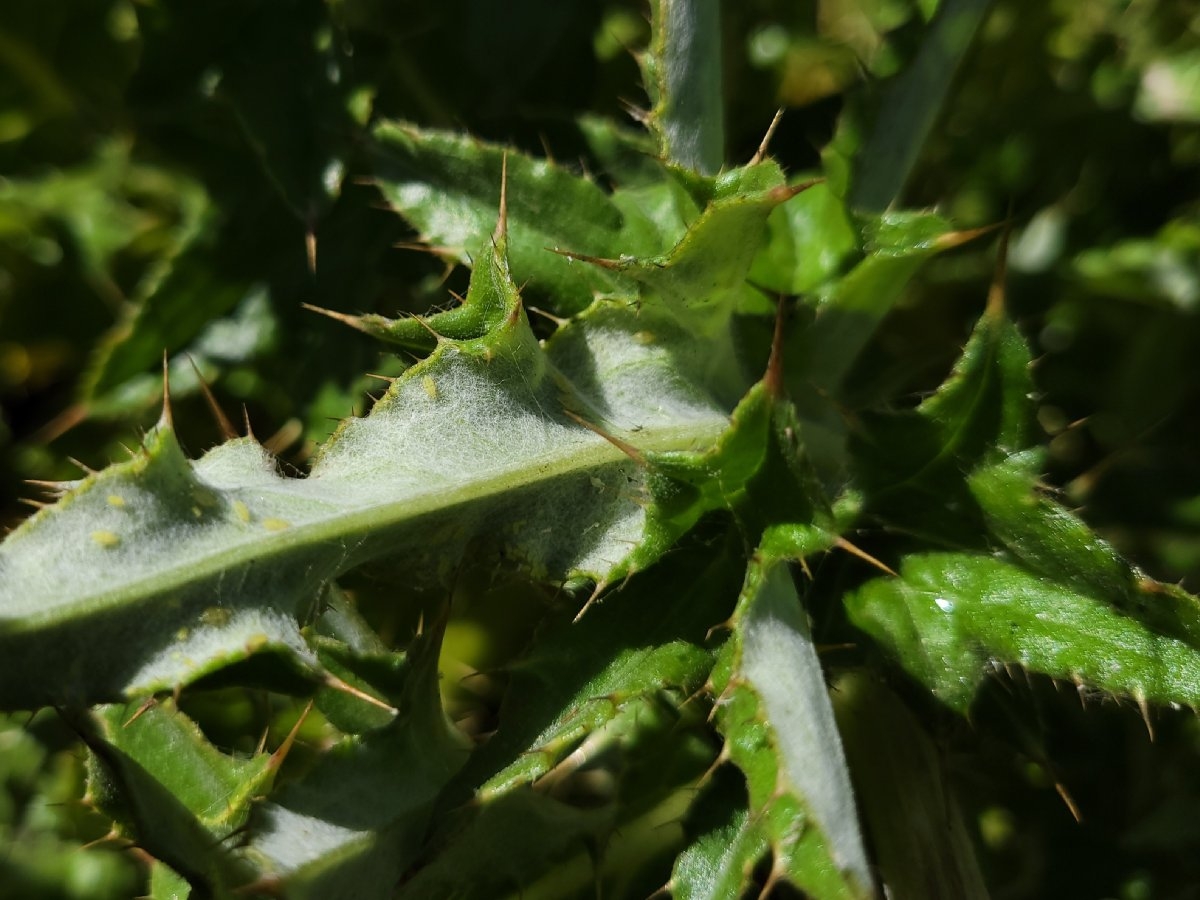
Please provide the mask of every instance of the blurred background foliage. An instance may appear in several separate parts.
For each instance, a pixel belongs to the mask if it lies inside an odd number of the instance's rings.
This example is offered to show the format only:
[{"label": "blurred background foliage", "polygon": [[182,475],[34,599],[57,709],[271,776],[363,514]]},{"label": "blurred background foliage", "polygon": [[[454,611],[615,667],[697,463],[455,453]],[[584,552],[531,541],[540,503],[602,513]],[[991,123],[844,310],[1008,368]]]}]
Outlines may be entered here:
[{"label": "blurred background foliage", "polygon": [[[384,116],[469,132],[605,177],[586,127],[587,116],[620,117],[645,103],[633,54],[648,38],[647,12],[637,0],[573,3],[556,0],[408,0],[6,0],[0,8],[0,528],[26,515],[27,479],[65,479],[119,457],[157,417],[165,350],[182,438],[194,455],[222,438],[198,389],[203,378],[223,409],[299,469],[339,418],[362,408],[371,373],[397,373],[405,364],[301,305],[354,313],[429,309],[466,284],[435,255],[404,247],[415,237],[373,189],[365,126]],[[1009,303],[1034,346],[1050,484],[1152,575],[1200,588],[1200,10],[1193,0],[743,0],[724,4],[727,159],[748,160],[777,108],[786,109],[771,149],[793,175],[817,168],[840,123],[871,112],[948,7],[975,7],[983,18],[956,79],[927,89],[937,116],[901,195],[902,206],[936,207],[962,228],[1012,221]],[[969,725],[931,716],[972,820],[997,897],[1200,897],[1200,728],[1192,714],[1162,712],[1153,745],[1133,710],[1080,704],[1036,683],[1025,697],[987,696]],[[64,727],[47,712],[0,725],[0,895],[38,897],[124,897],[139,892],[142,875],[127,855],[74,849],[104,831],[78,804],[81,755]],[[995,256],[984,243],[935,259],[873,340],[851,377],[862,401],[912,404],[942,379],[982,306]],[[475,600],[448,642],[475,660],[501,661],[522,632]],[[1067,784],[1084,822],[1076,823],[1054,786]]]}]

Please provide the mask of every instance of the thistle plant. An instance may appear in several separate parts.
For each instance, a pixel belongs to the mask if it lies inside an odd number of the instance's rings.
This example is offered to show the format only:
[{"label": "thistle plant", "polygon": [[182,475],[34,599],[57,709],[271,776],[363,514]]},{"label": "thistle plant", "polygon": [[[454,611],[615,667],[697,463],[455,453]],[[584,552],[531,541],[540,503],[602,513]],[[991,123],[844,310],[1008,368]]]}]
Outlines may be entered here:
[{"label": "thistle plant", "polygon": [[[676,898],[985,896],[986,887],[963,815],[941,772],[926,713],[965,717],[990,683],[1038,677],[1140,706],[1195,706],[1200,698],[1200,604],[1128,563],[1044,487],[1030,346],[1005,306],[1005,228],[961,230],[935,212],[888,209],[912,159],[888,172],[867,109],[849,110],[821,172],[784,173],[765,142],[748,162],[723,159],[717,4],[654,0],[651,44],[640,58],[649,99],[642,130],[590,120],[585,130],[606,181],[462,133],[367,117],[363,176],[434,254],[471,270],[466,294],[420,315],[325,310],[329,332],[348,327],[395,354],[370,411],[344,419],[300,474],[283,465],[248,429],[193,459],[180,447],[170,389],[179,367],[165,365],[161,417],[129,459],[46,488],[53,499],[0,543],[0,706],[11,711],[52,707],[88,749],[86,803],[113,822],[111,839],[139,853],[153,898],[279,896],[291,898],[643,896],[653,890]],[[873,334],[929,260],[971,242],[995,245],[995,277],[974,329],[942,385],[915,405],[856,402],[846,378]],[[493,670],[453,671],[443,641],[463,629],[464,582],[493,602],[532,606],[512,654]],[[265,704],[279,717],[257,743],[260,715],[221,739],[201,726],[206,697]],[[450,721],[476,678],[502,697],[486,728]],[[310,225],[307,264],[321,270],[322,250]],[[944,4],[977,25],[983,5]]]}]

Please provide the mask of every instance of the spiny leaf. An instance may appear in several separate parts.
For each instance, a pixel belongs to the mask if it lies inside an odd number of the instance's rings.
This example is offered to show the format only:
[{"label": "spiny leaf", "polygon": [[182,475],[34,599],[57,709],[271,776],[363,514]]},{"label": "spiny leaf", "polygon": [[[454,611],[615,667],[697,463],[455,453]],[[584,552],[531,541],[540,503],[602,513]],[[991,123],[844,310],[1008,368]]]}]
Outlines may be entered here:
[{"label": "spiny leaf", "polygon": [[940,251],[954,245],[958,239],[946,220],[931,213],[886,213],[868,225],[865,237],[865,257],[843,277],[828,284],[816,297],[816,317],[812,326],[803,332],[794,351],[798,369],[790,375],[792,382],[836,395],[852,365],[884,317],[903,295],[910,282],[927,260]]},{"label": "spiny leaf", "polygon": [[1132,616],[1156,632],[1200,646],[1200,603],[1180,588],[1151,580],[1118,554],[1112,546],[1067,509],[1037,489],[1037,477],[1041,462],[1041,452],[1032,451],[1015,455],[975,471],[968,480],[971,492],[982,511],[989,530],[1015,559],[1036,574],[1062,583],[1111,606],[1119,614]]},{"label": "spiny leaf", "polygon": [[703,834],[678,857],[667,889],[676,900],[738,900],[747,895],[751,875],[757,863],[771,851],[764,829],[757,827],[745,809],[733,810],[728,822]]},{"label": "spiny leaf", "polygon": [[[706,185],[707,206],[697,216],[691,200],[670,178],[656,185],[621,190],[607,196],[595,185],[542,162],[509,153],[510,191],[510,248],[514,277],[545,293],[550,310],[561,315],[581,310],[598,294],[664,305],[692,329],[707,335],[724,330],[751,265],[762,244],[767,219],[773,209],[810,185],[787,186],[778,165],[769,161],[731,170]],[[433,192],[434,174],[404,175],[385,167],[380,186],[396,207],[423,230],[425,239],[436,246],[448,243],[456,258],[466,258],[462,246],[474,247],[490,233],[500,171],[505,155],[502,149],[397,126],[381,126],[378,134],[395,157],[402,150],[410,154],[427,153],[432,159],[417,159],[454,184],[452,192]],[[355,320],[356,326],[407,346],[428,344],[417,323],[367,316]],[[427,323],[434,332],[450,337],[479,328],[486,311],[467,306],[431,317]],[[556,213],[567,203],[573,208],[569,219]],[[563,221],[562,232],[545,231]],[[494,168],[494,181],[481,183]]]},{"label": "spiny leaf", "polygon": [[559,249],[605,257],[622,253],[653,254],[664,249],[651,222],[619,208],[597,185],[550,163],[457,135],[388,122],[377,126],[373,134],[377,143],[376,170],[379,186],[389,202],[420,231],[423,241],[463,262],[484,243],[494,228],[503,160],[508,157],[509,245],[514,277],[546,297],[553,312],[563,315],[583,310],[598,293],[609,293],[620,288],[620,279],[602,269],[581,266],[549,251]]},{"label": "spiny leaf", "polygon": [[148,892],[147,896],[152,900],[187,900],[191,895],[191,887],[187,880],[161,861],[155,860],[151,866]]},{"label": "spiny leaf", "polygon": [[[737,587],[736,575],[731,582],[728,547],[679,546],[673,554],[600,601],[575,623],[567,610],[546,627],[531,651],[512,671],[513,682],[502,709],[500,729],[466,772],[469,776],[479,766],[482,791],[491,796],[542,777],[604,727],[621,717],[627,720],[626,728],[635,723],[639,713],[671,696],[680,704],[702,687],[712,665],[712,651],[705,646],[708,630],[728,616],[727,599]],[[620,739],[617,728],[602,741]]]},{"label": "spiny leaf", "polygon": [[641,258],[626,254],[613,261],[587,257],[590,262],[628,277],[643,288],[639,298],[642,303],[661,303],[694,331],[706,335],[724,329],[752,264],[763,243],[767,220],[773,209],[811,186],[811,182],[789,188],[778,165],[770,160],[725,172],[715,180],[711,199],[699,218],[690,224],[684,237],[666,254]]},{"label": "spiny leaf", "polygon": [[[697,698],[714,660],[706,638],[710,628],[729,614],[728,599],[737,588],[736,545],[718,538],[686,540],[659,565],[635,576],[573,624],[571,609],[560,610],[543,628],[530,652],[513,666],[497,732],[475,754],[447,793],[447,802],[462,809],[444,823],[436,839],[438,854],[408,887],[413,897],[453,895],[452,886],[469,883],[468,896],[495,897],[502,890],[527,886],[554,859],[591,847],[602,852],[616,828],[661,801],[665,770],[647,762],[659,753],[678,761],[680,783],[699,777],[711,762],[714,751],[701,732],[703,709]],[[601,785],[615,781],[614,790],[593,798],[587,786],[597,781]],[[652,788],[636,788],[630,780],[647,767]],[[615,792],[626,794],[614,808]]]},{"label": "spiny leaf", "polygon": [[[751,281],[767,290],[784,295],[805,294],[819,289],[837,275],[859,252],[859,237],[841,201],[825,182],[813,186],[799,197],[772,212],[768,220],[768,241],[756,258],[750,272]],[[792,177],[789,182],[795,184],[809,179]]]},{"label": "spiny leaf", "polygon": [[851,787],[823,675],[803,609],[784,563],[752,560],[733,621],[733,633],[712,676],[717,696],[717,725],[725,737],[728,757],[745,773],[749,790],[751,820],[773,855],[771,879],[789,882],[815,898],[851,898],[873,896],[872,879],[859,831]]},{"label": "spiny leaf", "polygon": [[155,704],[122,704],[99,707],[79,724],[92,753],[89,794],[100,808],[112,815],[124,831],[151,854],[188,879],[216,890],[231,888],[245,880],[249,871],[233,857],[234,835],[248,820],[253,800],[268,789],[277,770],[269,754],[238,760],[214,749],[191,720],[178,711],[169,700]]},{"label": "spiny leaf", "polygon": [[959,547],[979,534],[979,513],[963,475],[1027,447],[1032,441],[1033,414],[1029,348],[1022,336],[998,305],[991,305],[980,319],[951,374],[941,386],[914,411],[865,415],[851,445],[859,480],[870,499],[869,510],[893,526],[933,538],[947,546]]},{"label": "spiny leaf", "polygon": [[[323,448],[307,480],[282,478],[266,452],[249,438],[227,442],[193,463],[186,459],[164,419],[135,459],[88,477],[57,505],[35,516],[0,545],[0,647],[4,648],[0,706],[87,702],[176,687],[261,648],[272,648],[309,673],[319,668],[297,631],[326,581],[352,565],[382,554],[410,553],[413,570],[435,576],[479,533],[546,576],[620,577],[630,564],[646,565],[667,548],[646,529],[644,470],[621,449],[623,441],[648,451],[708,447],[725,427],[726,415],[704,387],[704,372],[688,372],[686,360],[712,364],[703,344],[681,345],[665,323],[616,306],[579,319],[543,348],[535,340],[509,276],[502,241],[479,264],[471,290],[490,293],[508,312],[492,331],[475,340],[443,341],[431,356],[399,377],[368,417],[346,421]],[[585,527],[555,525],[563,515]]]},{"label": "spiny leaf", "polygon": [[[903,560],[898,578],[873,579],[845,599],[851,620],[881,644],[913,676],[950,707],[965,712],[984,678],[1010,664],[1056,678],[1082,681],[1112,693],[1146,701],[1200,706],[1200,643],[1193,634],[1167,634],[1155,628],[1152,608],[1165,592],[1147,583],[1136,607],[1121,610],[1103,598],[1032,573],[1016,564],[997,557],[971,554],[915,554]],[[1164,598],[1183,607],[1194,621],[1197,602],[1181,593]]]}]

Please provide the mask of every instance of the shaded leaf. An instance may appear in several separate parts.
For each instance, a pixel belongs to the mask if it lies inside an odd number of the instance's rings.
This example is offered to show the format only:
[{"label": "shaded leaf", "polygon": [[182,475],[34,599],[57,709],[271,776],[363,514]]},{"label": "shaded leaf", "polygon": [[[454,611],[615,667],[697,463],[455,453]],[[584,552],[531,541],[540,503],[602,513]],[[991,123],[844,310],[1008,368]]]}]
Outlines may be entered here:
[{"label": "shaded leaf", "polygon": [[865,823],[888,896],[901,900],[964,900],[988,897],[981,871],[941,753],[917,721],[892,692],[866,674],[856,673],[840,677],[833,688],[834,709]]}]

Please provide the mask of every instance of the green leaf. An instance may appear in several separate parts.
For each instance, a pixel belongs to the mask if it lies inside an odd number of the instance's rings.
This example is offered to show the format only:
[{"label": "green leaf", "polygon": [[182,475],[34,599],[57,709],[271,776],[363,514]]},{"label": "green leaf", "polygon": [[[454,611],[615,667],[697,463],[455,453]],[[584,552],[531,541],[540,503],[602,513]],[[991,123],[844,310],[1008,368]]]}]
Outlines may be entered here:
[{"label": "green leaf", "polygon": [[657,138],[661,158],[709,176],[719,171],[724,161],[724,126],[721,65],[721,26],[718,0],[655,0],[652,4],[652,39],[650,47],[641,60],[646,88],[652,104],[648,123]]},{"label": "green leaf", "polygon": [[124,831],[152,855],[192,881],[218,890],[231,888],[245,880],[249,871],[232,856],[237,832],[247,823],[254,799],[269,788],[279,763],[266,753],[240,760],[220,752],[205,739],[199,728],[168,701],[149,705],[123,704],[98,707],[80,726],[92,754],[88,792],[100,809],[110,814]]},{"label": "green leaf", "polygon": [[981,537],[980,512],[963,475],[1030,446],[1033,434],[1033,384],[1030,374],[1030,353],[1024,338],[999,307],[990,305],[978,322],[962,354],[946,381],[914,411],[863,415],[863,427],[853,435],[852,452],[864,492],[870,499],[868,510],[897,528],[927,536],[948,547],[962,547]]},{"label": "green leaf", "polygon": [[604,849],[648,810],[662,802],[669,767],[680,767],[669,783],[685,784],[703,774],[716,752],[707,736],[701,737],[703,706],[696,702],[714,660],[706,638],[711,627],[728,615],[729,597],[737,590],[737,540],[688,539],[660,564],[632,577],[624,587],[599,600],[575,623],[570,609],[558,610],[540,630],[532,649],[513,665],[497,731],[462,770],[447,802],[463,809],[447,819],[436,839],[438,854],[407,888],[413,897],[453,895],[455,889],[483,898],[528,885],[559,860],[587,848]]},{"label": "green leaf", "polygon": [[389,725],[362,737],[347,736],[330,749],[302,779],[290,783],[256,808],[248,846],[241,854],[259,868],[257,886],[283,892],[289,897],[316,900],[347,898],[384,898],[392,896],[395,884],[418,856],[440,791],[466,759],[466,744],[445,719],[438,691],[437,661],[446,620],[443,614],[428,632],[420,636],[408,652],[409,672],[395,699],[401,712]]},{"label": "green leaf", "polygon": [[[92,417],[119,416],[152,408],[162,397],[161,361],[164,348],[173,350],[168,362],[168,377],[174,398],[185,397],[202,389],[198,371],[207,379],[218,369],[250,361],[272,347],[279,327],[262,287],[212,282],[207,276],[212,270],[209,260],[197,268],[186,264],[177,266],[160,290],[145,300],[129,321],[118,327],[99,345],[83,388],[84,401]],[[199,316],[184,314],[181,310],[199,311]]]},{"label": "green leaf", "polygon": [[1111,606],[1119,614],[1133,616],[1158,633],[1200,646],[1200,607],[1191,595],[1179,588],[1150,579],[1136,569],[1079,518],[1037,489],[1041,453],[1033,451],[1013,456],[972,473],[968,484],[990,531],[1014,558],[1036,574],[1059,582]]},{"label": "green leaf", "polygon": [[854,362],[884,317],[902,297],[909,284],[927,260],[937,253],[954,245],[960,238],[940,216],[917,213],[887,213],[870,223],[866,231],[866,256],[843,277],[826,285],[815,299],[816,316],[812,325],[802,333],[792,355],[798,364],[788,377],[794,383],[836,394]]},{"label": "green leaf", "polygon": [[552,251],[569,251],[602,257],[657,253],[663,248],[648,220],[627,218],[630,211],[619,208],[598,186],[555,165],[456,134],[420,129],[407,124],[386,122],[375,127],[376,156],[375,167],[379,187],[390,204],[419,230],[422,240],[455,260],[466,261],[484,245],[493,231],[500,195],[502,165],[507,155],[509,252],[514,278],[545,297],[551,310],[561,316],[584,309],[597,293],[611,293],[620,289],[621,279],[601,268],[584,266]]},{"label": "green leaf", "polygon": [[680,855],[674,868],[668,888],[676,900],[740,900],[746,893],[755,866],[771,850],[765,832],[752,822],[746,809],[734,810],[728,822],[703,834]]},{"label": "green leaf", "polygon": [[[900,665],[950,707],[965,713],[983,679],[1011,664],[1058,679],[1075,680],[1142,701],[1200,705],[1200,641],[1192,634],[1178,636],[1155,629],[1153,606],[1165,600],[1182,606],[1193,622],[1197,613],[1197,600],[1150,582],[1143,586],[1135,608],[1123,611],[1101,598],[1037,575],[1002,558],[969,554],[918,554],[905,558],[898,578],[873,579],[845,599],[852,622],[881,644]],[[1146,617],[1134,614],[1146,607]]]},{"label": "green leaf", "polygon": [[936,17],[921,43],[917,55],[902,73],[881,86],[877,102],[878,111],[872,120],[869,134],[854,157],[856,173],[851,194],[852,208],[870,212],[882,211],[898,201],[954,82],[954,74],[991,4],[991,0],[941,0]]},{"label": "green leaf", "polygon": [[698,219],[691,223],[684,237],[665,255],[638,259],[625,253],[619,260],[589,260],[626,276],[643,287],[642,302],[659,302],[697,333],[707,335],[725,329],[748,272],[763,243],[768,217],[774,208],[807,189],[811,183],[788,187],[777,164],[770,160],[726,172],[715,180],[711,200]]},{"label": "green leaf", "polygon": [[488,796],[502,793],[518,783],[538,780],[584,743],[599,745],[616,740],[669,694],[680,704],[702,687],[714,659],[704,640],[709,629],[728,615],[728,598],[738,585],[730,576],[730,553],[722,548],[683,546],[657,566],[635,576],[627,586],[600,600],[575,624],[563,614],[546,627],[535,645],[513,672],[513,683],[501,712],[501,726],[486,751],[471,765],[485,768],[481,790]]},{"label": "green leaf", "polygon": [[[768,241],[755,260],[749,279],[771,293],[797,295],[812,292],[836,276],[858,251],[859,237],[840,199],[825,182],[812,186],[800,196],[771,213],[768,222]],[[805,178],[788,178],[791,184],[804,183]]]},{"label": "green leaf", "polygon": [[860,833],[850,782],[824,678],[803,609],[784,563],[751,561],[733,621],[733,633],[712,676],[717,698],[717,723],[726,740],[728,757],[745,773],[749,789],[751,819],[773,854],[772,877],[791,883],[815,898],[871,897],[872,879]]},{"label": "green leaf", "polygon": [[191,893],[191,887],[185,878],[174,871],[163,862],[155,860],[151,866],[148,894],[149,900],[189,900]]},{"label": "green leaf", "polygon": [[[356,564],[379,555],[407,554],[413,571],[436,577],[480,534],[546,576],[619,577],[631,564],[646,565],[667,547],[649,531],[640,493],[647,472],[621,448],[624,441],[645,452],[711,446],[726,425],[727,416],[702,386],[702,372],[689,379],[685,360],[711,366],[713,355],[701,342],[682,343],[670,323],[613,306],[576,320],[542,348],[531,332],[506,269],[503,240],[476,271],[471,293],[493,294],[508,312],[497,328],[478,340],[442,340],[434,354],[399,378],[367,418],[348,420],[324,447],[307,480],[283,478],[265,451],[251,439],[234,440],[189,463],[164,419],[135,458],[73,484],[63,502],[34,516],[0,545],[0,643],[3,672],[0,706],[93,702],[179,686],[259,649],[272,648],[304,671],[318,668],[297,631],[328,579]],[[546,527],[565,513],[577,525]]]}]

